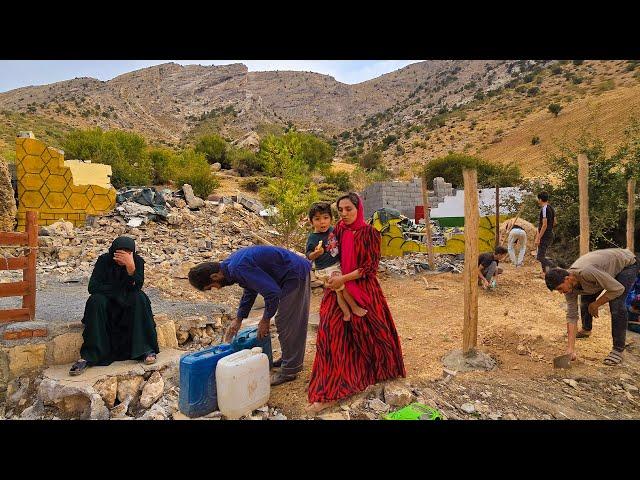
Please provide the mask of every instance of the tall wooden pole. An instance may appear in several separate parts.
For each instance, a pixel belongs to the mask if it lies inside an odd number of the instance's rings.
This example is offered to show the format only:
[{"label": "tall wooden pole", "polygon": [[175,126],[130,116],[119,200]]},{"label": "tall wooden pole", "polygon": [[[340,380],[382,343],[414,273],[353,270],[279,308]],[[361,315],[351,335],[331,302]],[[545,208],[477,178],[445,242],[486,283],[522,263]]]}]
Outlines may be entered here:
[{"label": "tall wooden pole", "polygon": [[589,252],[590,242],[589,231],[590,233],[589,218],[588,178],[588,157],[584,154],[580,154],[578,157],[578,175],[579,197],[580,236],[580,256],[581,256]]},{"label": "tall wooden pole", "polygon": [[428,192],[426,180],[422,175],[422,188],[423,204],[425,224],[426,238],[428,253],[428,260],[430,271],[435,269],[433,248],[431,227],[430,226],[430,206],[428,196]]},{"label": "tall wooden pole", "polygon": [[499,246],[500,242],[500,229],[499,231],[500,222],[499,218],[500,200],[499,195],[500,189],[499,185],[496,185],[496,193],[495,191],[496,198],[495,202],[496,208],[495,216],[496,232],[495,243],[495,247]]},{"label": "tall wooden pole", "polygon": [[627,248],[632,252],[634,252],[635,219],[635,201],[636,183],[636,179],[632,178],[628,180],[627,187],[628,198],[627,219],[627,236],[626,240]]},{"label": "tall wooden pole", "polygon": [[464,189],[464,212],[465,216],[464,233],[464,240],[465,244],[463,277],[464,289],[464,312],[463,335],[463,354],[467,356],[473,353],[477,344],[478,296],[478,249],[479,215],[477,181],[477,171],[473,169],[463,169]]}]

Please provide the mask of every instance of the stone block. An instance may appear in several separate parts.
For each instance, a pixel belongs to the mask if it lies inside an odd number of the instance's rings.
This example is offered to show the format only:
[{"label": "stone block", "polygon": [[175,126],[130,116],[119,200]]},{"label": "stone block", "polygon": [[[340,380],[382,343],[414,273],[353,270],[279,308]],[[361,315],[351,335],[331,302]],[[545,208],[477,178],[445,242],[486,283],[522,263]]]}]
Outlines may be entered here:
[{"label": "stone block", "polygon": [[49,344],[49,346],[47,358],[48,362],[54,365],[60,365],[74,362],[80,358],[80,349],[83,343],[82,332],[69,332],[56,336]]},{"label": "stone block", "polygon": [[178,342],[176,332],[176,324],[171,320],[167,320],[169,321],[157,322],[156,329],[159,347],[162,349],[166,347],[167,348],[178,348]]},{"label": "stone block", "polygon": [[43,367],[45,363],[46,343],[39,344],[23,345],[12,347],[7,350],[9,373],[10,378],[14,378],[29,372]]}]

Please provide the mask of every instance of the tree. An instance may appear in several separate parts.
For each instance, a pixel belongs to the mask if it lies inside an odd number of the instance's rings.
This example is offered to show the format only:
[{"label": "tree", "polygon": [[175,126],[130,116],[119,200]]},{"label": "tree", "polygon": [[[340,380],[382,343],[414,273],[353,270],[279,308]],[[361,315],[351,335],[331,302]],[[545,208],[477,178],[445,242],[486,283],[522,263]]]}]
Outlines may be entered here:
[{"label": "tree", "polygon": [[553,114],[556,118],[560,112],[563,108],[560,104],[556,103],[551,103],[548,107],[549,112]]},{"label": "tree", "polygon": [[502,187],[519,185],[522,180],[521,172],[518,166],[514,164],[497,164],[491,163],[481,158],[463,154],[455,153],[435,159],[429,162],[424,168],[423,174],[428,184],[432,183],[434,178],[438,177],[442,177],[456,188],[462,188],[464,183],[462,176],[462,172],[463,168],[475,168],[478,172],[478,183],[480,186],[487,187],[497,186]]},{"label": "tree", "polygon": [[195,147],[195,151],[204,154],[207,161],[211,164],[218,162],[222,165],[223,168],[232,168],[227,158],[227,152],[228,148],[227,143],[220,135],[214,134],[201,136],[197,141]]},{"label": "tree", "polygon": [[264,162],[266,173],[272,177],[267,186],[261,191],[263,199],[277,208],[277,214],[271,217],[271,221],[282,236],[284,245],[300,247],[304,242],[304,218],[312,203],[318,200],[318,195],[316,185],[308,181],[309,166],[304,160],[302,143],[300,137],[294,133],[281,136],[269,135],[262,141],[259,156]]}]

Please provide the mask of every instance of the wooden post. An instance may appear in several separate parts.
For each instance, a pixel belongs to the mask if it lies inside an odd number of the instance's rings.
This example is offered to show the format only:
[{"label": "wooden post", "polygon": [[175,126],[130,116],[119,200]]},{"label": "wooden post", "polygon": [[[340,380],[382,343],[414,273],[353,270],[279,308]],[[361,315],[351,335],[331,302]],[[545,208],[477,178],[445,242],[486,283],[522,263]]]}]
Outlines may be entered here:
[{"label": "wooden post", "polygon": [[22,307],[28,309],[30,318],[32,321],[35,317],[36,291],[36,263],[38,247],[38,224],[37,220],[38,214],[36,211],[28,211],[26,214],[26,223],[27,245],[29,252],[27,256],[27,267],[23,271],[23,280],[28,286],[27,294],[23,296]]},{"label": "wooden post", "polygon": [[499,218],[500,200],[499,195],[500,189],[499,185],[496,185],[496,198],[495,202],[496,208],[495,218],[496,228],[495,247],[499,246],[500,242],[500,229],[499,231],[500,222]]},{"label": "wooden post", "polygon": [[635,203],[636,181],[635,177],[628,180],[627,187],[628,198],[627,219],[627,242],[626,240],[627,249],[634,253],[635,217]]},{"label": "wooden post", "polygon": [[430,206],[428,196],[428,190],[426,180],[422,175],[422,189],[423,203],[425,226],[427,249],[428,247],[428,260],[430,271],[435,269],[433,248],[432,235],[430,224]]},{"label": "wooden post", "polygon": [[588,157],[584,154],[580,154],[578,157],[578,174],[579,196],[580,237],[580,256],[581,256],[589,252],[590,244],[590,239],[589,234],[590,230],[589,221],[589,209],[588,186]]},{"label": "wooden post", "polygon": [[465,245],[463,278],[464,288],[464,312],[463,335],[463,354],[467,356],[472,353],[477,344],[478,295],[478,241],[479,215],[477,181],[477,171],[473,169],[463,169],[464,189],[464,211],[465,215],[464,234]]}]

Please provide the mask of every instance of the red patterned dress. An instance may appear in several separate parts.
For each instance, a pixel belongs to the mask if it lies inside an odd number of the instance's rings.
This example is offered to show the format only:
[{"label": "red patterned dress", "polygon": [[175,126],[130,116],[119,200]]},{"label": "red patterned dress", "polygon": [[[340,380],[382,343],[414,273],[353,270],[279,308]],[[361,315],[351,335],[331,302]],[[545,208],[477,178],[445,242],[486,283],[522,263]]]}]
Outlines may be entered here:
[{"label": "red patterned dress", "polygon": [[[367,315],[361,318],[353,315],[351,321],[345,322],[335,293],[326,288],[320,308],[320,319],[316,342],[316,353],[308,393],[309,402],[327,402],[341,399],[362,391],[368,386],[384,380],[406,375],[400,343],[392,316],[377,278],[381,237],[379,232],[368,224],[354,232],[354,241],[356,261],[362,277],[354,281],[369,300],[369,304],[360,305],[368,311]],[[339,242],[340,230],[336,229]]]}]

